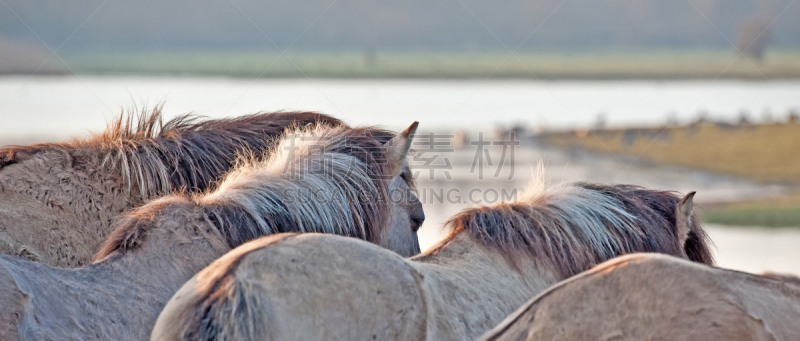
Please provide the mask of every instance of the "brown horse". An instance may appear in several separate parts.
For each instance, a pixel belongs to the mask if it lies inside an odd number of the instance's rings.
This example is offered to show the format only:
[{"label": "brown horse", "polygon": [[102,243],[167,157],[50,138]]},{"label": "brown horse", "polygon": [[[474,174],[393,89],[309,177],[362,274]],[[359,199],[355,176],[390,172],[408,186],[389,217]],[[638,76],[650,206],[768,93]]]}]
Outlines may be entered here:
[{"label": "brown horse", "polygon": [[177,292],[159,317],[150,340],[257,340],[325,339],[458,340],[476,339],[532,297],[559,281],[619,255],[635,252],[661,252],[708,264],[712,263],[704,232],[690,210],[692,195],[686,196],[683,202],[672,192],[656,191],[625,185],[610,186],[584,183],[551,187],[538,183],[528,197],[517,203],[506,203],[466,210],[448,221],[453,233],[431,250],[411,259],[404,259],[370,244],[347,238],[314,234],[298,235],[279,235],[258,239],[233,250],[196,275]]},{"label": "brown horse", "polygon": [[405,160],[416,124],[394,139],[392,133],[377,129],[323,128],[300,132],[303,139],[290,136],[275,149],[268,161],[243,161],[211,192],[189,196],[177,194],[152,201],[128,214],[96,256],[100,260],[83,268],[61,269],[0,253],[0,329],[0,340],[39,340],[48,339],[71,340],[147,340],[158,314],[174,292],[194,274],[234,247],[259,236],[283,232],[322,232],[360,238],[407,255],[419,252],[416,232],[424,218],[419,201],[414,197],[409,184],[411,180]]},{"label": "brown horse", "polygon": [[634,254],[613,259],[575,277],[565,280],[537,296],[483,337],[482,340],[714,340],[796,340],[800,334],[800,279],[784,276],[762,276],[706,266],[669,256],[650,254]]},{"label": "brown horse", "polygon": [[267,113],[228,119],[198,121],[196,117],[184,115],[162,124],[161,110],[159,106],[151,113],[121,116],[111,123],[105,132],[85,140],[75,140],[71,142],[8,147],[0,150],[0,251],[59,267],[73,267],[89,263],[121,213],[156,197],[177,190],[202,191],[229,170],[238,153],[247,150],[263,150],[274,144],[274,140],[288,127],[313,123],[341,124],[338,120],[321,114],[303,112]]}]

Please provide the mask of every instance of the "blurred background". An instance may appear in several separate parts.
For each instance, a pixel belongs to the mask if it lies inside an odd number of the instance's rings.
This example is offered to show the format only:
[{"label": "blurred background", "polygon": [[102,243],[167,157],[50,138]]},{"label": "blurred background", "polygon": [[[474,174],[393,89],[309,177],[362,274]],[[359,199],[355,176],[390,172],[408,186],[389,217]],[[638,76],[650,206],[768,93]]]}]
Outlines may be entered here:
[{"label": "blurred background", "polygon": [[[277,110],[317,110],[355,125],[381,125],[398,130],[418,119],[429,138],[418,139],[412,167],[418,172],[420,192],[428,218],[420,233],[422,247],[429,247],[443,237],[442,222],[466,206],[495,201],[490,190],[523,190],[533,174],[542,173],[552,181],[593,181],[634,184],[683,192],[697,190],[698,208],[715,241],[719,265],[749,271],[771,271],[800,274],[800,19],[800,5],[793,0],[572,0],[428,1],[326,0],[257,2],[250,0],[111,1],[0,0],[0,145],[56,141],[100,131],[111,118],[130,108],[149,108],[163,102],[167,118],[190,112],[214,118]],[[520,143],[504,152],[512,138]],[[460,196],[447,197],[447,191],[455,189]],[[482,149],[481,141],[499,142]]]}]

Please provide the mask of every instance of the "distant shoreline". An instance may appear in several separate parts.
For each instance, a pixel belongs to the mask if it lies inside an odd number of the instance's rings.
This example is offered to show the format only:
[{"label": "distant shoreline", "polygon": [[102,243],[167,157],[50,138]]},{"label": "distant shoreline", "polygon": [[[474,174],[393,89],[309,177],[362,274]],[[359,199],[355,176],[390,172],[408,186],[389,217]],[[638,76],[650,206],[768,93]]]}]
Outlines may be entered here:
[{"label": "distant shoreline", "polygon": [[595,152],[624,155],[657,162],[745,177],[760,181],[785,182],[795,184],[800,181],[800,162],[796,158],[796,146],[800,144],[800,117],[794,112],[788,122],[760,123],[740,122],[742,123],[714,122],[703,120],[686,125],[666,125],[642,128],[622,128],[547,132],[539,135],[538,139],[548,145],[569,149],[578,148]]},{"label": "distant shoreline", "polygon": [[507,52],[393,52],[389,51],[291,52],[284,56],[277,52],[259,51],[112,52],[76,53],[64,53],[63,59],[68,69],[78,74],[93,75],[192,76],[220,76],[242,78],[328,78],[367,79],[384,78],[407,79],[463,79],[467,78],[488,79],[576,80],[662,80],[745,79],[749,80],[800,79],[800,51],[786,50],[769,51],[763,61],[757,61],[738,56],[735,52],[724,50],[687,50],[683,51],[550,52],[519,52],[511,55]]}]

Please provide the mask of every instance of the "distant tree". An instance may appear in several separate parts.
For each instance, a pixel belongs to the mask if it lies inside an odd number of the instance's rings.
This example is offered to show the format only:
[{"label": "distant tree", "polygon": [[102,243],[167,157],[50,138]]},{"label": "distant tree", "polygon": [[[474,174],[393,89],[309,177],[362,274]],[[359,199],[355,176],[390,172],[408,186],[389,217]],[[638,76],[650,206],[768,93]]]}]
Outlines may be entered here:
[{"label": "distant tree", "polygon": [[762,60],[771,36],[771,17],[763,14],[756,14],[746,18],[741,24],[737,39],[736,47],[739,52],[758,61]]},{"label": "distant tree", "polygon": [[0,75],[9,74],[62,74],[66,72],[64,65],[59,62],[56,58],[50,56],[51,52],[44,46],[35,42],[28,42],[9,40],[0,37]]}]

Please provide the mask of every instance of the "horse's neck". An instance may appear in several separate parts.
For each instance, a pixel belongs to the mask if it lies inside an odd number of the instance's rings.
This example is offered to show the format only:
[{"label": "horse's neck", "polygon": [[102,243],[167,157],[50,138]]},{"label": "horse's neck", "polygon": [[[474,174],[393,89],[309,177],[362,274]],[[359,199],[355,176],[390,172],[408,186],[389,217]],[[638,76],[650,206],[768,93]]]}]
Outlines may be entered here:
[{"label": "horse's neck", "polygon": [[[129,250],[119,250],[112,253],[105,259],[94,264],[92,266],[118,272],[123,272],[147,279],[155,286],[169,286],[174,284],[172,276],[181,284],[197,272],[230,249],[220,232],[206,217],[202,210],[180,197],[168,197],[161,200],[167,203],[153,212],[154,216],[145,218],[141,226],[129,231],[131,243],[140,245]],[[171,274],[161,281],[165,273]],[[137,229],[145,231],[137,233]],[[141,213],[147,215],[146,211]]]},{"label": "horse's neck", "polygon": [[55,149],[36,154],[14,166],[3,169],[0,178],[0,206],[6,206],[0,212],[0,240],[6,233],[7,247],[0,246],[2,251],[62,267],[73,267],[87,264],[101,242],[111,230],[111,226],[120,213],[142,200],[130,197],[123,188],[121,178],[102,168],[95,159],[86,155],[79,155],[60,149]]},{"label": "horse's neck", "polygon": [[425,279],[423,283],[429,314],[428,325],[429,339],[459,339],[464,338],[475,339],[501,321],[520,306],[540,292],[558,281],[557,276],[538,261],[527,258],[517,260],[514,266],[497,250],[491,250],[478,243],[470,236],[462,234],[456,236],[446,245],[435,252],[412,258],[414,266],[422,273]]},{"label": "horse's neck", "polygon": [[[209,240],[204,232],[194,233],[190,231],[207,231],[214,228],[197,222],[193,224],[178,220],[170,223],[186,224],[185,231],[151,231],[139,249],[113,253],[102,261],[77,269],[57,269],[30,262],[21,265],[28,268],[37,267],[34,271],[29,271],[25,285],[31,286],[29,291],[37,303],[26,309],[26,313],[36,313],[39,319],[50,319],[50,323],[38,323],[28,326],[41,336],[67,331],[79,334],[64,336],[65,339],[84,339],[88,338],[111,339],[147,339],[159,312],[175,292],[192,276],[228,250],[223,240]],[[65,331],[53,329],[62,327]],[[58,305],[57,309],[48,305]]]},{"label": "horse's neck", "polygon": [[105,155],[98,147],[87,147],[83,148],[64,149],[59,151],[45,153],[41,156],[43,164],[53,172],[60,172],[58,187],[54,188],[70,188],[72,195],[76,196],[75,205],[81,204],[87,207],[74,207],[75,210],[85,209],[89,215],[87,219],[96,219],[91,211],[97,211],[115,216],[128,209],[139,206],[147,200],[140,195],[136,189],[128,189],[123,179],[122,171],[117,166],[115,170],[103,160]]}]

